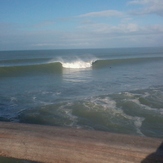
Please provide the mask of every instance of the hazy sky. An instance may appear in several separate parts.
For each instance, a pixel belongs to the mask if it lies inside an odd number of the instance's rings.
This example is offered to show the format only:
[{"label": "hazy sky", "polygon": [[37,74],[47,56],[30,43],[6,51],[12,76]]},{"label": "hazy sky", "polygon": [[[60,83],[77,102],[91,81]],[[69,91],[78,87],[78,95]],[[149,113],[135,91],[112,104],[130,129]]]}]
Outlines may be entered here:
[{"label": "hazy sky", "polygon": [[18,50],[41,49],[86,48],[101,48],[124,47],[156,46],[163,46],[163,0],[0,0],[0,50]]}]

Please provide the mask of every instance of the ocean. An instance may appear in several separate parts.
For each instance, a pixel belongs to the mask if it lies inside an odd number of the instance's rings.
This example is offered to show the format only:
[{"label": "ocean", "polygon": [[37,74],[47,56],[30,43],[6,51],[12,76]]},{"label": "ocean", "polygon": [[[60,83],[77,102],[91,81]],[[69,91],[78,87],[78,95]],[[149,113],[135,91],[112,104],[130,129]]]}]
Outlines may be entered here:
[{"label": "ocean", "polygon": [[103,49],[45,50],[8,51],[0,51],[0,121],[10,121],[15,122],[58,126],[75,128],[93,130],[97,130],[116,133],[163,138],[163,48],[158,47],[154,48],[125,48]]}]

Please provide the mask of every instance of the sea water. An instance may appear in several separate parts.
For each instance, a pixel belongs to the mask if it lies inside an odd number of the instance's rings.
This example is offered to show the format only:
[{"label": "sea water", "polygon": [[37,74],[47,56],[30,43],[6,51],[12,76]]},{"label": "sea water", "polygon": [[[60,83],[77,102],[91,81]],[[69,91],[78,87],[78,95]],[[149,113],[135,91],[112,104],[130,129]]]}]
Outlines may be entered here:
[{"label": "sea water", "polygon": [[110,132],[144,136],[157,137],[163,138],[163,52],[163,48],[128,48],[106,49],[47,50],[21,51],[0,51],[0,121],[12,121],[21,123],[25,123],[49,125],[69,127],[82,129],[106,131]]}]

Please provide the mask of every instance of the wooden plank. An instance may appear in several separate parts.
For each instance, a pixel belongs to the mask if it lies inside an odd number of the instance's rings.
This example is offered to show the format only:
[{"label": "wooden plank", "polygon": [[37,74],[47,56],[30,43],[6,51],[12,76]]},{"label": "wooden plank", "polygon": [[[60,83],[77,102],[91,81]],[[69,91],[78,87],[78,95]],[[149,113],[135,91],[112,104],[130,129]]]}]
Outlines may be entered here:
[{"label": "wooden plank", "polygon": [[78,129],[61,128],[57,127],[38,125],[33,125],[16,123],[12,123],[0,122],[0,156],[22,159],[40,162],[47,163],[55,163],[53,162],[62,163],[75,162],[86,163],[118,163],[138,163],[155,162],[159,163],[163,162],[163,144],[161,139],[133,136],[118,134],[114,134],[106,132],[94,131],[90,131]]}]

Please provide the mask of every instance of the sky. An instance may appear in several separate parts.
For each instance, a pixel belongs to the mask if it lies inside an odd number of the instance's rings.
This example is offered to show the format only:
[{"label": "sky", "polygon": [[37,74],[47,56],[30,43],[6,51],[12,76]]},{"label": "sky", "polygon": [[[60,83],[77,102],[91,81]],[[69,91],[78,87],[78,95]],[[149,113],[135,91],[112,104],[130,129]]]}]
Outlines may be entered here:
[{"label": "sky", "polygon": [[52,49],[61,49],[106,48],[133,47],[152,47],[163,46],[163,0],[0,0],[0,51],[5,50],[17,50]]}]

